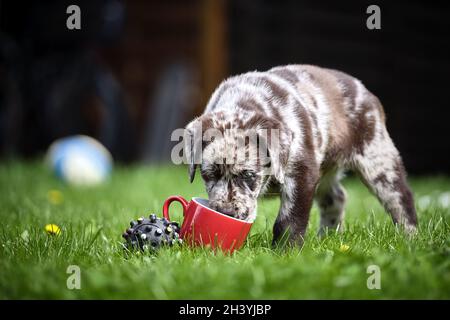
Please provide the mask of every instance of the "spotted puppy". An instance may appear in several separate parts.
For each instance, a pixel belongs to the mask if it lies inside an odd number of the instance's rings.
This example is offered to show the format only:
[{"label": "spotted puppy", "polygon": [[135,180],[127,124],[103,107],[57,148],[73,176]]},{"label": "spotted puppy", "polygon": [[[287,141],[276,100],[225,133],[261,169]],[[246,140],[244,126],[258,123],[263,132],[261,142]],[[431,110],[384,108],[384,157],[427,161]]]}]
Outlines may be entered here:
[{"label": "spotted puppy", "polygon": [[[406,182],[406,175],[401,158],[386,129],[384,111],[378,98],[365,88],[359,80],[339,71],[308,65],[289,65],[274,68],[266,72],[251,72],[229,78],[219,85],[211,97],[203,114],[188,125],[186,129],[192,141],[186,150],[191,182],[194,178],[196,167],[199,166],[212,207],[221,212],[243,219],[253,219],[256,212],[257,197],[263,193],[269,185],[278,185],[281,196],[281,204],[273,230],[275,243],[285,235],[292,243],[302,243],[308,222],[314,197],[320,209],[320,232],[342,228],[346,193],[340,182],[344,170],[352,170],[357,173],[368,188],[375,194],[395,222],[409,232],[416,230],[417,221],[412,194]],[[246,143],[238,148],[237,141],[251,131],[260,132],[264,129],[276,129],[278,149],[274,148],[270,136],[258,137],[256,145]],[[225,161],[230,151],[245,150],[246,161]],[[260,153],[250,152],[261,145],[266,146],[270,162],[263,162]],[[216,139],[206,136],[209,128],[221,132]],[[264,174],[266,166],[270,166],[270,175]],[[198,145],[194,136],[201,137],[202,142]]]}]

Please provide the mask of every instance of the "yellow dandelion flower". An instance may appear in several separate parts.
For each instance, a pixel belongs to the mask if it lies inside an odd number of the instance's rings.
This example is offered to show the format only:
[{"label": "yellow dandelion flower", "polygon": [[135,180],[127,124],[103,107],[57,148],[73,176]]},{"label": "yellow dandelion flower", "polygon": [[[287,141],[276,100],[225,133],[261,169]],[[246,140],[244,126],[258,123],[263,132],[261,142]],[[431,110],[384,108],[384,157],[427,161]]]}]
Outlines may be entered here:
[{"label": "yellow dandelion flower", "polygon": [[56,190],[49,190],[47,194],[48,201],[52,204],[54,205],[58,205],[62,203],[64,199],[63,200],[63,195],[60,191]]},{"label": "yellow dandelion flower", "polygon": [[345,252],[349,251],[350,247],[350,246],[343,244],[341,244],[340,248],[339,246],[339,251],[344,252]]},{"label": "yellow dandelion flower", "polygon": [[61,231],[59,227],[55,224],[47,224],[45,227],[45,231],[50,235],[60,235]]}]

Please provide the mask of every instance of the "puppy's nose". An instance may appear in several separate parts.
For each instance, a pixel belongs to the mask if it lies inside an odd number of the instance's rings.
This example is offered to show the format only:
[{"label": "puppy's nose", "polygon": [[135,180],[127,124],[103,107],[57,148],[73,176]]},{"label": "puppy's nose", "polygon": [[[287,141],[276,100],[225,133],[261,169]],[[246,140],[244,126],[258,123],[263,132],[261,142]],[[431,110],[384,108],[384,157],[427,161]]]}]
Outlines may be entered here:
[{"label": "puppy's nose", "polygon": [[226,207],[219,210],[218,211],[226,215],[228,215],[235,218],[244,219],[248,216],[248,212],[246,210],[245,212],[239,211],[239,207],[235,206],[236,207]]},{"label": "puppy's nose", "polygon": [[236,213],[232,210],[230,209],[232,208],[220,208],[218,211],[226,215],[234,216],[235,214]]}]

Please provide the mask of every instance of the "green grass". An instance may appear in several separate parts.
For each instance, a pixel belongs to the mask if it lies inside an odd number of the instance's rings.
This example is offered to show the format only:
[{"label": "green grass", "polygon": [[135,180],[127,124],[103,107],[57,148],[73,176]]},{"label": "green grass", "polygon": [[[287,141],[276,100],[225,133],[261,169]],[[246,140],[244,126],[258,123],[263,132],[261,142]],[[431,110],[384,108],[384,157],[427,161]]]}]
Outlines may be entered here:
[{"label": "green grass", "polygon": [[[340,234],[333,233],[321,240],[315,236],[318,224],[317,208],[313,209],[306,241],[304,247],[282,251],[270,249],[271,230],[279,205],[277,198],[259,200],[259,214],[246,245],[232,257],[202,249],[191,249],[185,246],[162,249],[157,255],[135,254],[127,258],[121,247],[121,234],[132,219],[153,211],[160,215],[163,201],[168,195],[179,194],[187,198],[194,196],[206,196],[199,178],[193,185],[188,183],[186,169],[181,167],[148,167],[142,166],[117,168],[109,182],[97,188],[74,188],[61,183],[41,164],[9,161],[0,165],[0,298],[42,298],[87,299],[91,298],[196,299],[332,299],[336,298],[369,299],[450,298],[449,219],[450,177],[412,178],[411,183],[416,195],[420,225],[420,233],[411,239],[396,231],[383,209],[358,181],[352,178],[344,181],[349,194],[345,232]],[[66,286],[68,265],[78,265],[81,269],[81,290],[69,290]],[[381,290],[368,290],[366,283],[368,277],[367,266],[377,264],[381,271]],[[44,231],[44,225],[55,222],[63,230],[60,236],[48,236]],[[60,190],[64,200],[58,205],[48,201],[48,190]],[[175,206],[173,220],[181,220],[180,208]],[[349,246],[349,251],[341,252],[341,245]]]}]

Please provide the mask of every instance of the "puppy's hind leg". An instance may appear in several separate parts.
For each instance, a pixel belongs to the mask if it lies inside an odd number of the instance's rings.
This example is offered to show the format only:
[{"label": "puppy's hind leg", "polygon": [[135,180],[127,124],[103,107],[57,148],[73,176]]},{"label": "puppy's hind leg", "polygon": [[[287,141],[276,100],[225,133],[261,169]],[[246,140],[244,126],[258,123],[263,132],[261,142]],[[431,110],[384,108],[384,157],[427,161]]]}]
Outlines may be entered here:
[{"label": "puppy's hind leg", "polygon": [[324,235],[329,230],[334,230],[341,231],[343,228],[343,223],[345,212],[346,193],[340,181],[342,173],[334,169],[333,171],[325,174],[321,179],[315,195],[315,198],[320,211],[320,221],[319,236]]},{"label": "puppy's hind leg", "polygon": [[414,233],[417,225],[417,217],[412,193],[406,181],[406,173],[400,156],[385,128],[382,128],[379,135],[358,154],[354,158],[355,169],[360,175],[363,181],[374,194],[375,194],[386,210],[391,216],[394,223],[402,226],[407,233]]}]

